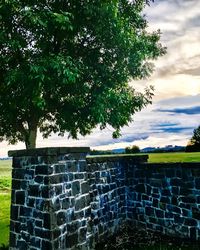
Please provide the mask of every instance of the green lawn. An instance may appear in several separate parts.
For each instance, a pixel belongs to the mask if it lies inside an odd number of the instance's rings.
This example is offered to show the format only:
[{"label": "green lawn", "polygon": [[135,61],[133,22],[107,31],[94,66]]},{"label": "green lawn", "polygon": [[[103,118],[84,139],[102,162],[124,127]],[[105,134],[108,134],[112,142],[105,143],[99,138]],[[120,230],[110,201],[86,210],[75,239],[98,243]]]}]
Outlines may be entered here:
[{"label": "green lawn", "polygon": [[149,159],[148,162],[153,163],[171,162],[200,162],[200,152],[188,153],[183,152],[180,152],[176,153],[152,153],[147,155],[149,155]]},{"label": "green lawn", "polygon": [[8,245],[9,237],[9,229],[10,209],[10,201],[11,177],[11,160],[0,160],[0,246],[4,244],[7,245]]},{"label": "green lawn", "polygon": [[[0,160],[0,246],[3,244],[8,245],[9,233],[9,226],[10,206],[10,200],[11,178],[11,160]],[[149,158],[148,162],[152,163],[171,162],[200,162],[200,152],[194,153],[186,153],[182,152],[180,153],[154,153],[148,154]],[[120,155],[116,155],[114,156],[118,156]],[[108,157],[110,156],[109,154]]]},{"label": "green lawn", "polygon": [[6,192],[4,193],[0,193],[0,247],[3,244],[8,245],[9,235],[9,228],[10,210],[10,192]]}]

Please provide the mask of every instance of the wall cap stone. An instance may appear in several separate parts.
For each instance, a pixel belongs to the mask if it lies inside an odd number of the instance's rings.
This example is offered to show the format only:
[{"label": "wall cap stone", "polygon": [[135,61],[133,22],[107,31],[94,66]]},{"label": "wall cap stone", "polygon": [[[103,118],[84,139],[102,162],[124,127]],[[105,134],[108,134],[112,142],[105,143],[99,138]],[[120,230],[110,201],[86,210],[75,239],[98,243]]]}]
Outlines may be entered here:
[{"label": "wall cap stone", "polygon": [[114,162],[122,160],[130,161],[136,163],[140,163],[147,162],[147,161],[149,157],[148,155],[122,155],[118,156],[118,155],[99,156],[91,155],[86,158],[86,159],[88,163],[93,163],[105,162]]},{"label": "wall cap stone", "polygon": [[8,156],[11,157],[29,156],[50,156],[63,154],[72,153],[86,153],[90,152],[90,148],[88,147],[46,147],[44,148],[39,148],[31,149],[25,150],[27,149],[20,150],[8,151]]},{"label": "wall cap stone", "polygon": [[177,167],[186,168],[193,168],[200,169],[200,162],[170,162],[172,163],[168,162],[165,162],[161,163],[145,163],[140,165],[141,169],[143,167],[151,168],[153,167],[158,169],[163,168],[173,168]]}]

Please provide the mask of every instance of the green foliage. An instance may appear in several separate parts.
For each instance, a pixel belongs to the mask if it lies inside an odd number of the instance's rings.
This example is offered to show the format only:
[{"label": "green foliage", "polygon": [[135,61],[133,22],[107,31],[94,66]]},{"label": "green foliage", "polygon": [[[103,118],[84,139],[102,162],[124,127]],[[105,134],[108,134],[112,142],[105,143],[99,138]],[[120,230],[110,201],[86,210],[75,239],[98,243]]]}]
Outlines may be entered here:
[{"label": "green foliage", "polygon": [[126,147],[125,149],[125,153],[128,154],[140,153],[140,148],[136,145],[134,145],[130,147]]},{"label": "green foliage", "polygon": [[152,88],[146,89],[144,93],[139,93],[126,83],[131,79],[135,80],[145,78],[151,75],[153,68],[152,61],[165,53],[165,49],[159,44],[160,32],[147,33],[147,22],[142,13],[143,8],[150,2],[142,0],[134,1],[122,0],[102,1],[90,0],[46,1],[2,0],[0,4],[0,24],[1,28],[0,37],[0,139],[15,143],[19,141],[25,142],[27,147],[35,147],[34,142],[36,138],[37,127],[45,138],[53,132],[62,135],[66,132],[75,139],[80,134],[84,136],[98,125],[103,129],[108,125],[114,128],[113,136],[117,138],[120,134],[120,128],[132,121],[132,115],[151,102],[152,94]]},{"label": "green foliage", "polygon": [[200,126],[199,126],[195,129],[194,129],[192,138],[191,139],[186,147],[186,152],[200,152]]},{"label": "green foliage", "polygon": [[148,162],[156,163],[169,162],[200,162],[200,153],[191,153],[179,152],[177,153],[152,153],[147,155],[149,155],[149,159]]}]

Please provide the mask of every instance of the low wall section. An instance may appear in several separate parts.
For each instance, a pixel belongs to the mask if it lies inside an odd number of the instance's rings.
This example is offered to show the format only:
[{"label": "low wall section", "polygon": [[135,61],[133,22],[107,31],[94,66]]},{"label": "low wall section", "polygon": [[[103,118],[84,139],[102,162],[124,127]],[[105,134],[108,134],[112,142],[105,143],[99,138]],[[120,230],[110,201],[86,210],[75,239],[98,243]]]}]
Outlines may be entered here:
[{"label": "low wall section", "polygon": [[128,166],[126,170],[127,196],[127,219],[137,226],[141,226],[170,235],[188,238],[196,240],[200,240],[200,163],[174,163],[152,164],[146,163],[148,164],[140,164],[133,166]]},{"label": "low wall section", "polygon": [[95,249],[95,243],[102,240],[116,231],[121,224],[126,222],[159,231],[168,234],[200,240],[200,164],[154,164],[144,163],[148,156],[133,157],[129,156],[117,157],[105,157],[85,158],[90,148],[46,148],[31,150],[11,151],[8,155],[13,156],[12,187],[11,221],[10,230],[10,249],[28,249],[32,250],[47,249]]}]

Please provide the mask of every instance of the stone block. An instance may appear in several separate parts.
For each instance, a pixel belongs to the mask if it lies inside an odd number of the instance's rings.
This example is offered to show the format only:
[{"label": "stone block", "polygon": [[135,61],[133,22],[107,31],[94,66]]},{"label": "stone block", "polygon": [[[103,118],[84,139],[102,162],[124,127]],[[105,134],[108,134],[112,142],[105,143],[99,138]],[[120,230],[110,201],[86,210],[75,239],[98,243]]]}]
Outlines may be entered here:
[{"label": "stone block", "polygon": [[75,196],[80,193],[80,181],[73,181],[72,184],[72,195]]},{"label": "stone block", "polygon": [[150,207],[146,207],[145,210],[145,214],[149,216],[155,216],[155,208]]},{"label": "stone block", "polygon": [[62,211],[58,212],[56,216],[57,220],[57,224],[58,226],[62,225],[66,223],[66,212]]},{"label": "stone block", "polygon": [[164,211],[160,209],[155,209],[155,211],[156,217],[160,218],[164,218]]},{"label": "stone block", "polygon": [[84,208],[85,206],[85,196],[81,196],[81,197],[76,199],[75,202],[75,210],[80,210]]},{"label": "stone block", "polygon": [[65,164],[55,164],[53,165],[54,171],[56,174],[59,173],[65,173],[66,169],[66,168]]},{"label": "stone block", "polygon": [[189,232],[190,239],[194,240],[198,240],[198,229],[195,227],[190,227]]},{"label": "stone block", "polygon": [[90,186],[88,182],[82,182],[81,185],[81,190],[82,194],[89,193],[90,189]]},{"label": "stone block", "polygon": [[86,241],[87,227],[81,227],[80,229],[79,227],[78,234],[79,238],[79,242],[81,243],[85,241]]},{"label": "stone block", "polygon": [[10,247],[11,247],[15,248],[17,243],[17,234],[16,234],[12,232],[10,232]]},{"label": "stone block", "polygon": [[20,216],[31,217],[33,216],[33,211],[35,211],[31,208],[23,206],[21,206],[20,209]]},{"label": "stone block", "polygon": [[169,189],[162,189],[161,192],[162,195],[165,196],[171,196],[171,190]]},{"label": "stone block", "polygon": [[51,227],[51,217],[49,213],[44,213],[43,216],[44,216],[43,221],[43,226],[45,229],[49,229],[50,231]]},{"label": "stone block", "polygon": [[20,190],[21,189],[25,190],[27,188],[28,182],[29,181],[21,180],[12,179],[12,189],[18,190],[16,189]]},{"label": "stone block", "polygon": [[28,249],[28,243],[24,240],[18,240],[17,243],[17,249],[21,249],[20,250],[24,249]]},{"label": "stone block", "polygon": [[184,182],[183,181],[181,178],[175,177],[176,178],[171,178],[170,183],[171,186],[182,186]]},{"label": "stone block", "polygon": [[45,250],[53,250],[53,246],[51,242],[46,240],[42,240],[42,248],[40,249]]},{"label": "stone block", "polygon": [[191,195],[192,196],[183,196],[181,197],[181,201],[184,203],[196,203],[196,197]]},{"label": "stone block", "polygon": [[184,225],[191,226],[195,226],[195,228],[198,224],[198,220],[191,218],[185,218],[184,223]]},{"label": "stone block", "polygon": [[45,180],[45,185],[47,181],[48,184],[56,184],[63,183],[63,175],[61,174],[55,174],[57,175],[52,175],[47,177],[47,180]]},{"label": "stone block", "polygon": [[25,171],[25,169],[21,169],[15,168],[16,169],[12,169],[12,178],[15,179],[24,180],[25,176],[26,169]]},{"label": "stone block", "polygon": [[193,207],[192,210],[192,218],[199,220],[200,220],[200,209],[198,209]]},{"label": "stone block", "polygon": [[135,186],[135,191],[138,192],[142,193],[146,193],[146,188],[145,184],[139,184]]},{"label": "stone block", "polygon": [[41,194],[42,198],[50,198],[50,187],[46,185],[42,185],[44,186],[41,186]]},{"label": "stone block", "polygon": [[171,201],[170,197],[166,196],[162,196],[160,199],[161,204],[162,203],[169,204],[171,203]]},{"label": "stone block", "polygon": [[172,186],[172,194],[177,195],[181,194],[180,193],[180,187],[178,186]]},{"label": "stone block", "polygon": [[25,191],[16,191],[15,195],[16,203],[16,204],[23,205],[25,202]]},{"label": "stone block", "polygon": [[44,182],[44,176],[39,176],[39,175],[35,177],[34,180],[35,182],[39,184],[43,184]]},{"label": "stone block", "polygon": [[69,198],[65,198],[60,201],[61,203],[62,209],[68,209],[70,206],[70,199]]},{"label": "stone block", "polygon": [[43,221],[41,220],[35,220],[35,226],[38,227],[42,228],[43,226]]},{"label": "stone block", "polygon": [[184,188],[180,187],[180,195],[185,196],[192,194],[192,190],[187,188],[182,187]]},{"label": "stone block", "polygon": [[173,205],[177,206],[178,204],[178,200],[177,196],[173,195],[171,199],[171,201],[172,205]]},{"label": "stone block", "polygon": [[198,189],[200,189],[200,177],[196,178],[195,179],[195,187]]},{"label": "stone block", "polygon": [[159,206],[159,200],[155,198],[153,198],[152,206],[158,208]]},{"label": "stone block", "polygon": [[49,239],[50,241],[51,237],[51,232],[48,230],[42,229],[44,228],[39,228],[35,227],[34,230],[36,238],[37,237],[39,237],[43,239]]},{"label": "stone block", "polygon": [[171,212],[181,214],[181,208],[180,207],[169,204],[168,203],[166,207],[169,212]]},{"label": "stone block", "polygon": [[33,247],[41,249],[41,238],[33,237],[31,237],[30,240],[30,245]]},{"label": "stone block", "polygon": [[78,232],[75,233],[70,235],[67,235],[65,239],[66,239],[66,248],[70,248],[70,249],[76,245],[78,244]]},{"label": "stone block", "polygon": [[176,214],[174,216],[174,222],[177,224],[182,225],[184,221],[184,217],[180,216],[182,215]]},{"label": "stone block", "polygon": [[187,209],[183,208],[181,209],[182,211],[182,215],[186,217],[192,217],[192,213],[191,209]]},{"label": "stone block", "polygon": [[40,185],[38,184],[32,184],[34,185],[30,184],[29,186],[28,193],[29,196],[38,197],[39,197],[40,191]]},{"label": "stone block", "polygon": [[53,173],[53,167],[49,165],[45,164],[41,165],[37,165],[35,168],[35,174],[38,175],[49,175]]}]

